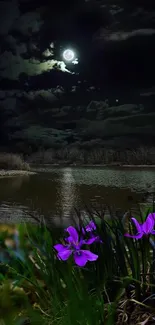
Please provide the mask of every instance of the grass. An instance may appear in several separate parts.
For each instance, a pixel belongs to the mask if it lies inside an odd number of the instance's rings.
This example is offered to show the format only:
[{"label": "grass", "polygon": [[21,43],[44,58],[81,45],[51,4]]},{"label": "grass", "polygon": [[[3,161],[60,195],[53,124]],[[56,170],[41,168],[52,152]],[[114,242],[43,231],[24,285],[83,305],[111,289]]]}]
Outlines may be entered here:
[{"label": "grass", "polygon": [[102,164],[135,165],[151,165],[155,164],[155,148],[140,147],[134,150],[117,150],[101,148],[95,149],[89,148],[91,149],[80,149],[76,147],[65,147],[67,148],[56,150],[52,149],[48,150],[43,150],[36,152],[32,154],[28,157],[28,163],[51,164],[57,163],[80,164],[78,165],[87,164]]},{"label": "grass", "polygon": [[[88,262],[85,267],[80,268],[76,265],[71,257],[66,261],[62,261],[57,258],[54,245],[64,241],[64,233],[63,229],[52,229],[41,223],[37,225],[19,225],[16,230],[8,233],[4,227],[1,231],[1,252],[6,253],[1,256],[2,263],[0,267],[0,309],[1,321],[3,325],[33,324],[58,325],[110,325],[115,324],[120,325],[127,324],[131,325],[154,324],[155,305],[154,301],[155,293],[155,275],[154,268],[155,254],[154,247],[150,243],[150,239],[154,242],[153,237],[146,237],[138,241],[124,237],[125,230],[126,226],[121,219],[112,218],[107,222],[104,217],[97,212],[94,220],[92,214],[88,212],[88,220],[90,217],[96,222],[97,228],[96,233],[103,241],[103,243],[96,242],[84,249],[90,249],[93,253],[98,254],[99,258],[94,262]],[[14,248],[5,240],[10,236],[15,244]],[[79,225],[84,226],[88,221],[79,219]],[[127,226],[129,231],[131,227],[130,221]],[[140,219],[144,220],[145,216],[141,214]]]},{"label": "grass", "polygon": [[30,169],[30,167],[28,163],[24,161],[20,155],[9,153],[0,153],[0,170],[24,170],[29,171]]}]

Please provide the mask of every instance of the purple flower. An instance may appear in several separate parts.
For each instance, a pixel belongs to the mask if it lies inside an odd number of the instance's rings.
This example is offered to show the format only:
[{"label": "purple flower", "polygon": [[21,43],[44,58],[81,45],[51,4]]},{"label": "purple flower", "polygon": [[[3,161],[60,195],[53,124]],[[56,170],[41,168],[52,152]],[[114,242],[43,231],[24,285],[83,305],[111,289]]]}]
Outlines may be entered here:
[{"label": "purple flower", "polygon": [[82,227],[81,231],[82,229],[82,234],[85,235],[87,234],[85,233],[90,233],[91,234],[95,229],[96,231],[96,226],[94,222],[92,221],[91,221],[84,227]]},{"label": "purple flower", "polygon": [[[73,232],[74,234],[74,239],[75,237],[75,232],[77,236],[78,236],[77,230],[73,227],[68,227],[65,231],[69,233],[70,236],[67,238],[65,238],[65,241],[70,244],[73,244]],[[79,237],[78,239],[80,246],[83,244],[89,245],[96,241],[98,238],[98,236],[96,236],[93,234],[92,233],[91,238],[83,240],[85,239],[81,238],[80,239],[79,241]],[[82,235],[85,235],[86,233],[83,227],[82,229]],[[70,228],[72,228],[72,235],[70,235]]]},{"label": "purple flower", "polygon": [[103,242],[98,235],[96,237],[93,232],[94,231],[97,229],[95,224],[94,221],[90,221],[87,226],[83,227],[82,227],[81,231],[82,229],[82,235],[84,235],[85,236],[88,232],[90,236],[90,237],[88,241],[87,240],[87,244],[91,244],[93,242],[98,242],[103,243]]},{"label": "purple flower", "polygon": [[137,234],[135,235],[125,234],[124,236],[131,238],[139,239],[143,237],[143,236],[147,236],[153,234],[155,234],[155,230],[153,229],[155,224],[155,213],[150,213],[147,217],[145,222],[142,224],[139,223],[135,218],[131,218],[131,219],[134,223],[137,229]]},{"label": "purple flower", "polygon": [[95,221],[90,221],[86,227],[85,228],[86,232],[91,232],[95,230],[96,230],[96,226],[94,222]]},{"label": "purple flower", "polygon": [[79,241],[79,236],[77,230],[73,227],[71,226],[67,228],[67,232],[68,232],[70,236],[65,240],[69,243],[67,245],[59,244],[55,245],[54,247],[58,253],[57,256],[60,259],[64,261],[67,260],[73,253],[74,260],[77,265],[81,267],[85,266],[88,261],[96,261],[98,257],[99,256],[93,253],[88,250],[84,250],[80,247],[84,244],[90,244],[96,240],[94,238],[86,240],[80,239]]}]

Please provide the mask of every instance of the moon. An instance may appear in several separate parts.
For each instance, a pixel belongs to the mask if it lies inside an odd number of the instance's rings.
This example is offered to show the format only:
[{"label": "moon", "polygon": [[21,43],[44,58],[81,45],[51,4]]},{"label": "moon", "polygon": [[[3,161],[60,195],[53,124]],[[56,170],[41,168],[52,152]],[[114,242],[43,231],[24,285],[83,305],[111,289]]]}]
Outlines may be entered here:
[{"label": "moon", "polygon": [[63,53],[63,58],[67,61],[73,61],[75,56],[74,52],[70,49],[66,49]]}]

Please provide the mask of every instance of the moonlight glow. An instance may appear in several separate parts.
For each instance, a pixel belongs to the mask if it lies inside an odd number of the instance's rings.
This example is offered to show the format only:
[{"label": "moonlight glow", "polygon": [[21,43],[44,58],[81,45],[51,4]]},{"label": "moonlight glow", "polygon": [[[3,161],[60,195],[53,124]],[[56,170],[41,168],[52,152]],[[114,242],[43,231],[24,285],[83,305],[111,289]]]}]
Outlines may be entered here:
[{"label": "moonlight glow", "polygon": [[75,57],[75,56],[74,52],[70,49],[66,49],[63,53],[63,58],[67,61],[73,61]]}]

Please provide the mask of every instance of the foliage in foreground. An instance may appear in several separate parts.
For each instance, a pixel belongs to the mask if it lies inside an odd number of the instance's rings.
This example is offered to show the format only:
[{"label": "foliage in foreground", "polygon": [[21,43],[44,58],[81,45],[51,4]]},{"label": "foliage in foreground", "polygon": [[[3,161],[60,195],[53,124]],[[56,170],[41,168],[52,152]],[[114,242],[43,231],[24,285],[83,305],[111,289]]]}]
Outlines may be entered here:
[{"label": "foliage in foreground", "polygon": [[[73,247],[73,243],[71,233],[65,231],[65,235],[61,230],[58,232],[42,225],[20,225],[14,235],[14,239],[15,245],[14,249],[8,247],[8,242],[6,241],[7,233],[1,231],[1,252],[7,248],[7,255],[0,256],[2,261],[0,272],[0,316],[2,325],[19,325],[28,324],[63,325],[82,325],[141,324],[154,324],[155,306],[155,276],[154,265],[155,261],[154,238],[151,233],[153,228],[151,224],[150,232],[145,233],[146,226],[142,227],[143,234],[142,238],[138,240],[124,236],[125,232],[124,225],[121,220],[114,218],[108,221],[99,216],[94,219],[96,227],[91,231],[86,231],[86,224],[79,219],[78,232],[79,238],[84,238],[82,244],[85,250],[89,250],[98,257],[95,261],[87,262],[84,267],[78,267],[71,255],[65,262],[57,257],[58,249],[58,244],[67,248]],[[132,232],[131,227],[132,223],[129,223],[128,232]],[[90,238],[97,238],[91,242]],[[74,248],[77,249],[77,242]]]}]

